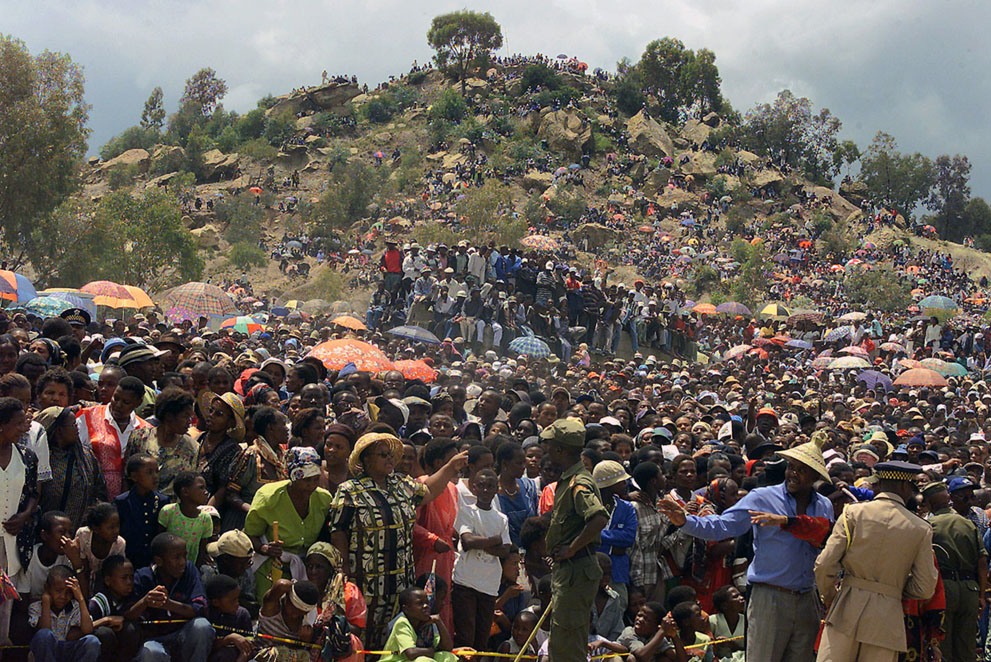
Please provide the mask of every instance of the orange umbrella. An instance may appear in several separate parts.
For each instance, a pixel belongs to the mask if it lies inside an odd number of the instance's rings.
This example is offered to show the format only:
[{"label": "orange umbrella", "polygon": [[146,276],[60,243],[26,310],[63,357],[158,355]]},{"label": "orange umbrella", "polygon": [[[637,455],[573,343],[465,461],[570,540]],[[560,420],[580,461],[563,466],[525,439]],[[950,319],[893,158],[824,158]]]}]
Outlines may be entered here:
[{"label": "orange umbrella", "polygon": [[700,314],[705,314],[712,315],[717,314],[716,308],[713,304],[709,303],[700,303],[693,307],[693,311]]},{"label": "orange umbrella", "polygon": [[342,315],[331,320],[332,323],[345,328],[355,331],[367,331],[366,325],[358,319],[352,316]]},{"label": "orange umbrella", "polygon": [[146,292],[140,288],[135,286],[125,285],[123,286],[127,290],[134,302],[134,308],[154,307],[154,303]]},{"label": "orange umbrella", "polygon": [[393,369],[393,364],[381,350],[368,343],[353,339],[339,339],[322,343],[313,348],[309,355],[318,358],[329,370],[338,370],[342,368],[348,363],[353,363],[358,370],[376,373]]},{"label": "orange umbrella", "polygon": [[252,193],[256,195],[260,195],[263,191],[260,187],[256,186],[251,187],[247,190]]},{"label": "orange umbrella", "polygon": [[894,386],[907,386],[911,387],[932,386],[946,386],[947,382],[945,378],[937,372],[933,370],[925,368],[913,368],[902,373],[894,382]]},{"label": "orange umbrella", "polygon": [[81,287],[80,291],[89,294],[94,295],[94,304],[98,306],[104,306],[112,308],[137,308],[139,307],[134,300],[132,295],[124,286],[110,281],[102,280],[88,283]]},{"label": "orange umbrella", "polygon": [[649,225],[643,225],[638,228],[638,232],[645,233],[654,233],[654,230],[655,231],[653,227]]},{"label": "orange umbrella", "polygon": [[394,368],[399,371],[408,379],[418,379],[430,384],[436,379],[438,372],[421,359],[417,360],[399,360],[394,363]]}]

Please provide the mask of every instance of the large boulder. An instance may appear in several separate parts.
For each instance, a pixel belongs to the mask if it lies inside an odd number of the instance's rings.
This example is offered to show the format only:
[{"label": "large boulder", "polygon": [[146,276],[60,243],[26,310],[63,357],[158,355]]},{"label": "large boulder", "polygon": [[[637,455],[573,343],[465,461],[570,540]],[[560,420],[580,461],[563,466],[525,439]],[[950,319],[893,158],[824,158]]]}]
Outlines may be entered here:
[{"label": "large boulder", "polygon": [[745,150],[738,150],[736,153],[736,158],[746,165],[751,165],[759,161],[760,157],[752,152]]},{"label": "large boulder", "polygon": [[220,234],[216,226],[209,224],[202,227],[191,230],[191,233],[196,241],[199,248],[204,249],[215,250],[219,248],[220,238]]},{"label": "large boulder", "polygon": [[143,173],[147,172],[151,163],[151,157],[148,151],[144,149],[136,148],[124,152],[116,157],[105,162],[102,167],[105,171],[118,168],[136,167],[139,172]]},{"label": "large boulder", "polygon": [[212,149],[202,154],[203,163],[202,170],[205,181],[216,181],[222,179],[229,179],[237,173],[239,169],[239,156],[237,153],[225,154],[217,149]]},{"label": "large boulder", "polygon": [[627,121],[627,131],[629,135],[629,145],[636,152],[655,158],[674,155],[674,144],[664,128],[642,110]]},{"label": "large boulder", "polygon": [[466,164],[468,162],[468,158],[466,154],[458,153],[447,153],[442,160],[441,167],[445,170],[454,170],[457,166]]},{"label": "large boulder", "polygon": [[649,173],[646,179],[643,187],[647,193],[656,194],[662,192],[670,180],[672,173],[670,169],[662,167],[658,167]]},{"label": "large boulder", "polygon": [[692,175],[696,181],[707,179],[716,175],[715,156],[710,152],[695,152],[690,154],[690,160],[686,163],[679,165],[680,172],[685,175]]},{"label": "large boulder", "polygon": [[275,104],[266,110],[266,116],[277,116],[288,112],[294,116],[302,112],[317,112],[323,110],[334,110],[343,108],[345,104],[349,102],[360,94],[360,90],[357,84],[351,83],[342,84],[334,83],[330,83],[320,86],[309,88],[278,97]]},{"label": "large boulder", "polygon": [[767,168],[755,174],[751,180],[752,185],[757,188],[762,188],[769,185],[773,186],[777,188],[781,185],[784,180],[784,178],[779,171],[769,168]]},{"label": "large boulder", "polygon": [[665,187],[662,192],[656,199],[658,205],[663,209],[670,210],[671,215],[676,216],[683,211],[690,211],[698,208],[699,202],[698,198],[681,188],[677,188]]},{"label": "large boulder", "polygon": [[858,207],[854,205],[838,193],[827,187],[819,186],[806,186],[803,187],[806,194],[815,195],[817,199],[827,201],[827,210],[836,220],[846,219],[855,213],[860,211]]},{"label": "large boulder", "polygon": [[573,241],[580,242],[588,239],[589,248],[596,248],[604,246],[610,243],[622,241],[625,235],[622,231],[599,224],[595,223],[586,223],[572,232]]},{"label": "large boulder", "polygon": [[525,173],[523,180],[523,188],[528,191],[536,190],[543,191],[552,185],[554,178],[551,173],[532,170]]},{"label": "large boulder", "polygon": [[721,119],[718,113],[714,112],[708,112],[703,118],[702,122],[712,128],[717,128],[721,122]]},{"label": "large boulder", "polygon": [[681,131],[681,136],[696,146],[701,145],[708,137],[712,130],[712,127],[695,119],[692,119],[687,121]]},{"label": "large boulder", "polygon": [[186,154],[184,150],[181,146],[171,145],[161,145],[155,149],[152,155],[152,166],[155,172],[175,172],[179,170],[185,162]]},{"label": "large boulder", "polygon": [[592,131],[591,126],[586,117],[574,111],[560,110],[543,114],[537,133],[538,137],[546,140],[551,150],[564,153],[570,160],[577,161],[581,156],[585,148],[591,146],[592,140]]},{"label": "large boulder", "polygon": [[645,158],[640,158],[635,160],[628,173],[634,183],[639,185],[644,179],[647,173],[648,165]]},{"label": "large boulder", "polygon": [[839,191],[842,196],[852,204],[859,207],[869,194],[869,190],[867,186],[864,182],[858,180],[846,179],[840,184]]}]

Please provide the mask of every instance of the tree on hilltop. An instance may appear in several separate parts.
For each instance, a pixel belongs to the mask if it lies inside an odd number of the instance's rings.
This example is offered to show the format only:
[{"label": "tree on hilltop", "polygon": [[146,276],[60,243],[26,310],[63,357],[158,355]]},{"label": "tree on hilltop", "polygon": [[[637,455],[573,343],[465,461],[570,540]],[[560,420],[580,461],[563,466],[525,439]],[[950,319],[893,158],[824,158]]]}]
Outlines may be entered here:
[{"label": "tree on hilltop", "polygon": [[501,27],[488,12],[483,13],[463,10],[440,15],[435,17],[427,34],[428,43],[436,51],[435,60],[439,68],[452,77],[459,81],[462,95],[465,95],[465,83],[468,71],[473,67],[483,64],[493,50],[500,48],[503,42]]},{"label": "tree on hilltop", "polygon": [[205,67],[196,72],[191,78],[187,79],[184,93],[180,101],[180,106],[191,105],[197,107],[204,116],[210,115],[214,110],[228,91],[225,81],[217,76],[216,72],[211,67]]},{"label": "tree on hilltop", "polygon": [[141,117],[140,126],[145,129],[154,129],[158,130],[162,128],[166,117],[166,113],[163,106],[163,91],[161,87],[156,87],[146,101],[144,107]]},{"label": "tree on hilltop", "polygon": [[895,139],[890,135],[879,131],[861,158],[860,180],[867,186],[869,199],[875,204],[893,207],[906,217],[910,217],[919,205],[928,198],[935,181],[935,174],[932,161],[921,153],[903,154],[898,150]]},{"label": "tree on hilltop", "polygon": [[86,151],[88,106],[84,101],[84,78],[82,70],[68,55],[46,51],[33,57],[23,42],[7,35],[0,35],[0,143],[3,147],[0,151],[0,241],[14,268],[19,268],[32,258],[33,236],[44,220],[78,188],[78,167]]}]

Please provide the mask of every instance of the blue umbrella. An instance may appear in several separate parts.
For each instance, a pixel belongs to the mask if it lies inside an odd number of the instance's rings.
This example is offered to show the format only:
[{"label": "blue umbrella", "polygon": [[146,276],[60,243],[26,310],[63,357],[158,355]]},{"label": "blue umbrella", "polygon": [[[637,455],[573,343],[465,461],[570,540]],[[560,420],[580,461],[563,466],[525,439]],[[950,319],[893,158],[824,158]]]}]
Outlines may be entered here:
[{"label": "blue umbrella", "polygon": [[35,298],[23,305],[24,310],[44,318],[52,317],[56,317],[66,310],[77,307],[73,304],[58,298],[47,296],[42,296]]},{"label": "blue umbrella", "polygon": [[825,334],[824,339],[827,342],[833,342],[851,335],[852,333],[852,327],[847,325],[836,328],[829,331]]},{"label": "blue umbrella", "polygon": [[681,221],[681,225],[687,227],[692,227],[696,226],[696,221],[692,219],[688,218]]},{"label": "blue umbrella", "polygon": [[440,339],[432,333],[427,330],[417,326],[405,325],[390,329],[388,333],[397,337],[415,341],[424,342],[430,344],[440,344]]},{"label": "blue umbrella", "polygon": [[530,356],[538,358],[545,358],[550,357],[552,353],[547,343],[534,336],[523,336],[515,339],[509,343],[508,350],[516,354]]},{"label": "blue umbrella", "polygon": [[288,308],[282,307],[276,307],[271,309],[271,313],[273,316],[280,317],[287,316],[290,312]]},{"label": "blue umbrella", "polygon": [[69,292],[44,292],[41,296],[57,298],[72,304],[68,307],[77,307],[86,310],[94,321],[97,317],[97,309],[92,296],[83,296]]},{"label": "blue umbrella", "polygon": [[879,385],[886,391],[893,390],[892,380],[886,375],[874,370],[867,370],[857,375],[856,380],[864,383],[868,389],[876,389]]},{"label": "blue umbrella", "polygon": [[784,346],[789,348],[807,350],[812,349],[813,345],[806,341],[798,339],[792,339],[787,341]]},{"label": "blue umbrella", "polygon": [[955,301],[947,297],[936,295],[929,295],[917,303],[918,307],[922,310],[932,309],[947,310],[957,310],[959,307]]}]

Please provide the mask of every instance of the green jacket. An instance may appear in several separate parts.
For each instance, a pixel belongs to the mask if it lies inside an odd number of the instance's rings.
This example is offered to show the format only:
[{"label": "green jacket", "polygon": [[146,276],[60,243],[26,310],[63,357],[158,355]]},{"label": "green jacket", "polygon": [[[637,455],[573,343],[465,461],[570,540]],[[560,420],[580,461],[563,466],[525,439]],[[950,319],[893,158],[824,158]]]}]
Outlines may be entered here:
[{"label": "green jacket", "polygon": [[[588,521],[598,515],[609,516],[602,503],[599,491],[591,475],[584,466],[583,462],[579,461],[562,473],[556,488],[551,520],[545,540],[548,552],[552,553],[555,548],[569,544],[577,538]],[[596,548],[601,542],[597,535],[590,544]]]},{"label": "green jacket", "polygon": [[977,528],[974,523],[949,508],[944,508],[933,514],[930,521],[933,527],[933,544],[936,549],[940,570],[944,572],[949,571],[976,576],[978,564],[981,558],[986,555],[986,551],[981,543]]}]

